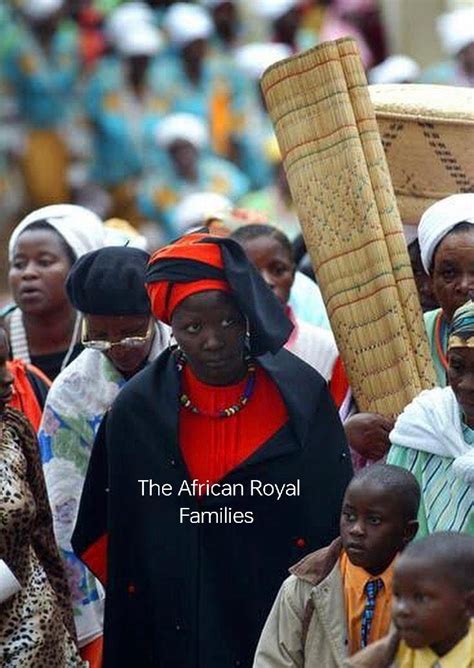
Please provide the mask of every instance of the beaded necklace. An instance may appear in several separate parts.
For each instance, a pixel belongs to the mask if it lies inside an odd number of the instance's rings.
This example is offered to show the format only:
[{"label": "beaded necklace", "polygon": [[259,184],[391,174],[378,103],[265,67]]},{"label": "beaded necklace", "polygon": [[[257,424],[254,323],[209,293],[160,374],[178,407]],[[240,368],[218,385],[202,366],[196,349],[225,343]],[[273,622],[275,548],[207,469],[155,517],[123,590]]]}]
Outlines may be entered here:
[{"label": "beaded necklace", "polygon": [[[250,357],[246,357],[245,361],[247,365],[247,380],[242,394],[237,403],[213,413],[204,412],[200,410],[194,405],[189,397],[184,393],[179,394],[179,401],[182,406],[193,413],[199,415],[212,418],[221,418],[230,417],[238,413],[246,406],[252,395],[255,387],[256,377],[256,366],[254,362]],[[178,371],[181,374],[186,363],[186,359],[182,352],[176,353],[176,363]]]}]

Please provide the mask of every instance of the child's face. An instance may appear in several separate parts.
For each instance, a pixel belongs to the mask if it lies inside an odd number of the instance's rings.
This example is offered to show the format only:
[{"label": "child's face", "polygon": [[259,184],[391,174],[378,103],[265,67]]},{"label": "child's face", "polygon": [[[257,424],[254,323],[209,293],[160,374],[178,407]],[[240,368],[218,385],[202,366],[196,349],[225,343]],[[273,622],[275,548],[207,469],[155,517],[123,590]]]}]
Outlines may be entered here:
[{"label": "child's face", "polygon": [[287,251],[278,240],[268,236],[262,236],[241,243],[249,259],[257,268],[267,284],[271,288],[282,304],[286,304],[289,300],[290,292],[294,279],[295,269],[294,264]]},{"label": "child's face", "polygon": [[392,612],[395,625],[406,644],[412,648],[430,647],[438,656],[442,656],[452,649],[468,631],[470,620],[469,594],[460,592],[440,571],[435,562],[428,562],[423,559],[415,559],[402,556],[396,563],[394,571]]},{"label": "child's face", "polygon": [[413,536],[416,531],[417,526],[416,522],[407,522],[403,516],[400,501],[386,492],[381,484],[366,479],[362,481],[353,480],[347,490],[344,498],[340,523],[340,530],[343,546],[351,563],[364,569],[374,576],[383,572],[391,563],[397,554]]}]

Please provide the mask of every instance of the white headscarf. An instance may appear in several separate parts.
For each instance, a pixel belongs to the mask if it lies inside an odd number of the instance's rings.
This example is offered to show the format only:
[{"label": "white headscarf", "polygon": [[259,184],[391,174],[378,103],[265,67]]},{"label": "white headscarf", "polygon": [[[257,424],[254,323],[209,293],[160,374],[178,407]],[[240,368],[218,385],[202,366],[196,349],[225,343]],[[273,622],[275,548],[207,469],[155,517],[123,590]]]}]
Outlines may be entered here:
[{"label": "white headscarf", "polygon": [[135,28],[145,24],[154,25],[154,14],[151,8],[144,2],[137,1],[135,2],[126,2],[115,9],[108,18],[105,27],[105,33],[107,38],[113,45],[118,47],[120,44],[120,39],[127,33],[134,32]]},{"label": "white headscarf", "polygon": [[253,10],[257,15],[274,22],[292,9],[301,6],[301,0],[256,0],[255,5]]},{"label": "white headscarf", "polygon": [[60,10],[63,4],[63,0],[22,0],[20,7],[21,11],[32,20],[39,20],[47,18]]},{"label": "white headscarf", "polygon": [[462,49],[472,42],[474,42],[474,7],[464,7],[442,15],[437,20],[437,29],[444,49],[447,54],[454,56]]},{"label": "white headscarf", "polygon": [[170,7],[166,13],[163,20],[162,26],[168,35],[171,43],[176,46],[181,48],[195,40],[202,39],[207,39],[211,37],[214,31],[214,27],[208,12],[202,7],[181,2],[178,2]]},{"label": "white headscarf", "polygon": [[474,194],[456,194],[440,200],[428,208],[421,217],[418,229],[418,237],[420,248],[422,264],[427,274],[429,274],[434,252],[441,241],[456,225],[462,222],[474,224]]},{"label": "white headscarf", "polygon": [[154,134],[155,140],[160,148],[166,149],[177,140],[184,140],[188,141],[200,150],[206,147],[209,139],[209,135],[206,123],[202,119],[195,115],[186,113],[177,113],[165,116],[157,125]]},{"label": "white headscarf", "polygon": [[174,220],[176,228],[179,234],[183,234],[190,231],[192,228],[201,227],[207,223],[211,218],[218,218],[225,213],[229,213],[233,206],[230,200],[223,195],[211,192],[200,192],[191,194],[184,198],[177,206],[174,213]]},{"label": "white headscarf", "polygon": [[413,82],[419,77],[421,70],[415,60],[405,55],[400,54],[391,56],[375,67],[370,70],[368,74],[369,83],[374,84],[383,84],[396,83]]},{"label": "white headscarf", "polygon": [[55,229],[73,251],[77,259],[88,252],[103,247],[105,242],[105,233],[102,221],[97,215],[90,210],[80,206],[69,204],[58,204],[44,207],[36,210],[27,215],[15,228],[9,240],[9,260],[12,261],[16,244],[20,235],[32,224],[39,221],[45,221]]},{"label": "white headscarf", "polygon": [[291,49],[288,45],[279,43],[253,43],[238,48],[235,52],[235,60],[236,64],[245,74],[251,80],[258,81],[266,69],[275,63],[292,55]]},{"label": "white headscarf", "polygon": [[394,428],[389,436],[391,443],[401,446],[453,459],[453,473],[470,484],[474,484],[474,447],[469,445],[464,439],[461,418],[460,407],[451,387],[438,388],[422,391],[404,410],[397,420]]},{"label": "white headscarf", "polygon": [[116,50],[121,55],[125,57],[136,56],[154,56],[159,52],[163,45],[163,40],[160,33],[156,27],[150,24],[142,22],[135,25],[133,29],[125,29],[115,43]]}]

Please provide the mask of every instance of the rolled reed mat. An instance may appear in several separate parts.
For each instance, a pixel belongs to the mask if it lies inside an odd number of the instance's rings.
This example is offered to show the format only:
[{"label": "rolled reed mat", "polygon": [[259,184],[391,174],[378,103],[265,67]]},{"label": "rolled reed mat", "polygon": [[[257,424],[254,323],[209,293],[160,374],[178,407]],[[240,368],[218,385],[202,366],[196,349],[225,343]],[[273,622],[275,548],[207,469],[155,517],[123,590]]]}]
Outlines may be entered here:
[{"label": "rolled reed mat", "polygon": [[[420,375],[381,220],[360,132],[373,141],[381,141],[372,116],[362,130],[363,117],[356,120],[337,43],[330,42],[278,63],[267,70],[262,79],[262,88],[279,143],[290,187],[332,325],[359,408],[391,415],[398,414],[415,395],[433,383]],[[417,348],[428,347],[424,330],[420,324]],[[407,285],[416,294],[411,272],[407,271]],[[390,180],[384,163],[377,168],[386,174],[383,178]],[[352,39],[346,46],[355,52],[357,47]]]},{"label": "rolled reed mat", "polygon": [[[351,38],[337,40],[340,59],[366,160],[375,199],[388,251],[401,305],[403,310],[417,369],[423,387],[430,387],[432,383],[433,364],[426,337],[422,311],[417,292],[413,288],[412,270],[402,225],[382,143],[378,134],[377,120],[369,94],[365,72],[357,50]],[[364,131],[370,128],[375,131],[369,134]]]},{"label": "rolled reed mat", "polygon": [[423,212],[436,201],[452,194],[474,192],[474,90],[470,88],[420,84],[389,85],[369,86],[370,96],[375,109],[378,124],[401,216],[404,223],[417,225]]}]

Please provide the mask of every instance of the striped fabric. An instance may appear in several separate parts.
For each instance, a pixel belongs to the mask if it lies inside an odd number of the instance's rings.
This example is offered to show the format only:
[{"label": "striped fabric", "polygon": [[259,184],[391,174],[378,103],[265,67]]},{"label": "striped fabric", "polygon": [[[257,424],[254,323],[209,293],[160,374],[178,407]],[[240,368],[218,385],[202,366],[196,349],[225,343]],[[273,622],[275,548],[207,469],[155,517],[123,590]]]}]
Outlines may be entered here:
[{"label": "striped fabric", "polygon": [[[454,476],[452,469],[453,459],[396,445],[392,445],[386,462],[409,469],[416,477],[421,487],[422,497],[418,518],[420,526],[417,538],[422,537],[437,531],[462,531],[474,535],[474,512],[473,507],[474,493],[472,488],[464,481]],[[465,440],[469,442],[468,438],[465,433]]]}]

